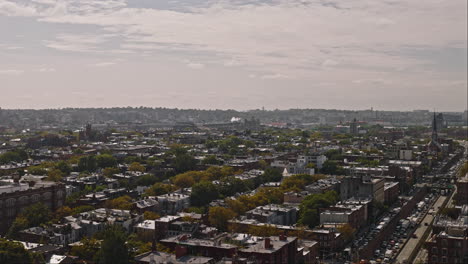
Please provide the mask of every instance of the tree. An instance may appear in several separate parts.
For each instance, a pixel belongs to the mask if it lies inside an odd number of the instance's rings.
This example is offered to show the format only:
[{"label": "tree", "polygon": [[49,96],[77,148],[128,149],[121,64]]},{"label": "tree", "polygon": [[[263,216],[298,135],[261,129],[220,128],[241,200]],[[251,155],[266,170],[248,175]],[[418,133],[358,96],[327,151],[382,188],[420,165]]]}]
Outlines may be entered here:
[{"label": "tree", "polygon": [[112,225],[108,226],[104,232],[104,239],[101,244],[101,247],[98,253],[98,263],[107,264],[125,264],[129,262],[129,252],[126,243],[127,238],[125,233],[120,226]]},{"label": "tree", "polygon": [[325,161],[320,172],[324,174],[332,175],[336,175],[343,174],[343,169],[337,165],[338,164],[334,161],[328,160],[326,161]]},{"label": "tree", "polygon": [[236,216],[235,212],[230,209],[222,207],[211,207],[209,210],[208,219],[210,223],[210,224],[223,231],[227,230],[227,227],[228,221]]},{"label": "tree", "polygon": [[97,168],[97,164],[95,156],[84,156],[79,159],[78,166],[79,171],[83,171],[94,172]]},{"label": "tree", "polygon": [[62,171],[58,169],[52,169],[54,170],[50,170],[47,174],[48,175],[47,178],[48,181],[52,181],[57,182],[61,180],[62,178]]},{"label": "tree", "polygon": [[176,154],[176,157],[175,157],[173,166],[176,172],[177,173],[181,173],[195,169],[196,165],[196,161],[194,157],[191,155],[187,153],[184,153],[180,154]]},{"label": "tree", "polygon": [[59,161],[55,167],[57,169],[61,171],[62,173],[62,175],[69,175],[72,170],[71,166],[66,162],[64,161],[60,161],[60,163]]},{"label": "tree", "polygon": [[158,180],[158,178],[154,175],[148,174],[146,174],[142,176],[137,180],[137,185],[140,186],[149,186],[155,184]]},{"label": "tree", "polygon": [[115,174],[121,173],[119,172],[121,171],[117,168],[107,167],[108,168],[104,168],[102,172],[105,177],[111,177]]},{"label": "tree", "polygon": [[266,170],[265,168],[264,174],[260,177],[259,178],[261,179],[262,183],[267,182],[277,182],[281,181],[282,177],[282,174],[280,170],[276,168],[267,168]]},{"label": "tree", "polygon": [[353,238],[356,231],[353,227],[348,224],[341,225],[338,229],[339,232],[342,233],[345,241],[349,241]]},{"label": "tree", "polygon": [[3,238],[0,238],[0,263],[34,263],[33,257],[29,251],[27,251],[21,243],[7,240]]},{"label": "tree", "polygon": [[70,251],[71,255],[76,256],[77,256],[81,259],[91,261],[93,261],[97,255],[98,252],[100,247],[100,242],[97,240],[93,238],[88,238],[86,237],[81,240],[81,244],[76,246],[73,246]]},{"label": "tree", "polygon": [[124,210],[129,210],[131,209],[133,205],[132,198],[126,195],[110,200],[106,201],[105,206],[107,208],[117,209]]},{"label": "tree", "polygon": [[14,238],[17,236],[18,232],[25,229],[29,227],[29,222],[25,217],[19,216],[15,218],[15,219],[11,225],[7,232],[6,237],[10,238]]},{"label": "tree", "polygon": [[202,163],[206,165],[221,165],[223,163],[222,160],[218,160],[215,155],[210,155],[206,156],[203,160]]},{"label": "tree", "polygon": [[132,163],[131,163],[128,169],[129,171],[142,172],[142,173],[146,171],[146,168],[138,162],[134,162]]},{"label": "tree", "polygon": [[51,220],[51,212],[50,210],[45,204],[41,203],[37,203],[25,208],[23,212],[20,215],[25,218],[28,219],[29,224],[31,227],[38,226]]},{"label": "tree", "polygon": [[177,175],[173,178],[173,183],[180,188],[187,188],[192,186],[195,182],[194,178],[189,174],[185,173]]},{"label": "tree", "polygon": [[145,220],[153,220],[161,218],[159,217],[161,216],[156,213],[149,211],[145,211],[143,215]]},{"label": "tree", "polygon": [[96,156],[96,163],[99,168],[102,168],[113,167],[117,166],[117,162],[116,158],[109,154],[102,154]]},{"label": "tree", "polygon": [[300,207],[300,217],[298,222],[299,224],[306,225],[312,228],[320,223],[320,208],[326,208],[334,204],[338,201],[338,194],[334,191],[329,191],[322,194],[312,194],[308,196],[301,202]]},{"label": "tree", "polygon": [[196,184],[192,186],[192,190],[190,198],[191,202],[192,205],[197,206],[202,206],[206,205],[219,197],[219,193],[217,187],[212,183],[207,181],[203,181],[201,182]]},{"label": "tree", "polygon": [[59,221],[63,218],[65,217],[73,214],[73,210],[69,207],[67,206],[63,206],[59,208],[54,212],[54,219],[55,221]]},{"label": "tree", "polygon": [[148,196],[157,196],[169,193],[175,189],[173,185],[161,183],[156,183],[153,185],[145,191],[145,194]]}]

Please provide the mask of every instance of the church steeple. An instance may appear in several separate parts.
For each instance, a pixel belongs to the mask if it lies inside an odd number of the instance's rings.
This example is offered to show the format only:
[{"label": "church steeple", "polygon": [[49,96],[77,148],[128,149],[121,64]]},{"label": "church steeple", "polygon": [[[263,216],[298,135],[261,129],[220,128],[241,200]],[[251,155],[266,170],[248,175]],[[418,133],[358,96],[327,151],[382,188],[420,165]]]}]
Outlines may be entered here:
[{"label": "church steeple", "polygon": [[437,125],[437,121],[436,114],[435,111],[433,115],[432,130],[432,141],[437,142],[438,142]]}]

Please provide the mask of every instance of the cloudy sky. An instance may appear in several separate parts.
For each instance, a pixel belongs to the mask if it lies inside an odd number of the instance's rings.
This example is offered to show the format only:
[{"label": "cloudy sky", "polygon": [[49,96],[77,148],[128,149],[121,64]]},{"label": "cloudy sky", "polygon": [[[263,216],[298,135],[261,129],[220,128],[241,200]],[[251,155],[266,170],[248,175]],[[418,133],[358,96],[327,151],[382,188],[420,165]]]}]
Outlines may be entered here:
[{"label": "cloudy sky", "polygon": [[467,0],[192,0],[0,0],[0,108],[31,108],[137,106],[219,109],[294,108],[385,109],[389,110],[434,109],[441,111],[461,111],[467,108]]}]

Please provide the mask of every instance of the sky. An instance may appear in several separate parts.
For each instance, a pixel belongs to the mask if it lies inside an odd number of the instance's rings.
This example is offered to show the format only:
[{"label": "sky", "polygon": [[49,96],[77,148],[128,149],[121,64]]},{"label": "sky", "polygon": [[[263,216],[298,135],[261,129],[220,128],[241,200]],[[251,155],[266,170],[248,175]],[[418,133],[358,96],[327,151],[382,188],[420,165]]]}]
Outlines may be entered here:
[{"label": "sky", "polygon": [[442,111],[464,111],[467,107],[467,0],[461,0],[223,0],[0,0],[0,107],[12,109],[23,108],[100,107],[127,106],[168,107],[206,109],[278,109],[301,108],[404,110],[423,109]]}]

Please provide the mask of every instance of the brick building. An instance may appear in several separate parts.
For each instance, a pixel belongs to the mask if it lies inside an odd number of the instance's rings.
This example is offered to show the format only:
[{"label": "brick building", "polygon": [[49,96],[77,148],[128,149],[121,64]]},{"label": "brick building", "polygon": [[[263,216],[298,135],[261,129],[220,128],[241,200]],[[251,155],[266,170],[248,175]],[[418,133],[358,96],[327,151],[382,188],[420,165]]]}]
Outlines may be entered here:
[{"label": "brick building", "polygon": [[10,181],[8,180],[0,181],[0,234],[5,234],[11,224],[19,213],[25,208],[36,203],[42,203],[44,204],[53,211],[62,206],[65,201],[65,185],[59,183],[43,181],[39,180],[26,182],[20,182],[19,177],[14,178],[16,179]]}]

